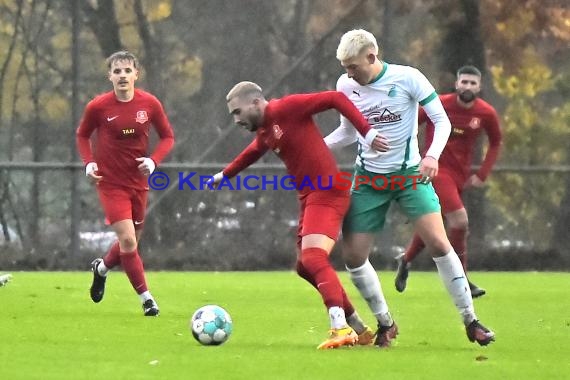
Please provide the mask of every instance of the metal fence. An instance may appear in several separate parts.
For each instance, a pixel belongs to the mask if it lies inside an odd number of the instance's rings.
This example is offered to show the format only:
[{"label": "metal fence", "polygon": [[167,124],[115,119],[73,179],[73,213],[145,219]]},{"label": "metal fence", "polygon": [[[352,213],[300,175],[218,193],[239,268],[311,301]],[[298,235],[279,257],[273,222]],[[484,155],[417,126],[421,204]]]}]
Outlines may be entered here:
[{"label": "metal fence", "polygon": [[[198,176],[218,172],[225,165],[216,163],[197,164],[167,163],[158,168],[171,179],[168,188],[161,191],[151,191],[141,250],[147,268],[160,270],[228,270],[277,269],[291,268],[295,259],[295,238],[298,210],[296,192],[272,188],[253,190],[200,190]],[[0,270],[33,269],[62,270],[86,268],[93,257],[101,256],[115,237],[109,227],[104,225],[103,216],[95,190],[83,175],[83,166],[75,163],[23,163],[5,162],[0,164]],[[570,269],[570,253],[563,242],[559,241],[560,201],[570,170],[567,166],[553,167],[497,167],[484,189],[467,191],[465,197],[470,218],[469,261],[471,269],[492,270],[548,269],[565,270]],[[403,250],[411,236],[412,226],[398,210],[397,205],[391,208],[386,229],[377,238],[372,259],[379,269],[395,267],[394,257]],[[283,177],[286,172],[281,164],[254,165],[243,174]],[[415,264],[419,268],[429,268],[433,265],[427,255],[422,255]],[[195,173],[191,180],[196,189],[183,183],[180,189],[177,178],[187,178],[190,173]],[[340,267],[340,254],[335,251],[332,256],[335,264]],[[351,171],[351,165],[343,165],[342,170]],[[546,195],[544,188],[556,189]]]}]

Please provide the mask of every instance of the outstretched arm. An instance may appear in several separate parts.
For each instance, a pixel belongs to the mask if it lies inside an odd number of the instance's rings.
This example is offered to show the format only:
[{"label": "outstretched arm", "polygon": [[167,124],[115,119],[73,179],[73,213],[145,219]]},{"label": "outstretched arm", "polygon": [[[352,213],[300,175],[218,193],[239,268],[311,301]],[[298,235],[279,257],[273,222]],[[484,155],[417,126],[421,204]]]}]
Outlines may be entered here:
[{"label": "outstretched arm", "polygon": [[264,155],[268,148],[256,137],[236,158],[221,171],[215,174],[208,184],[216,188],[219,183],[225,178],[231,178],[237,175],[237,174],[251,165]]},{"label": "outstretched arm", "polygon": [[225,177],[231,178],[233,177],[254,163],[265,154],[269,147],[266,146],[256,137],[234,160],[223,169],[223,173]]},{"label": "outstretched arm", "polygon": [[374,149],[382,151],[388,150],[388,146],[386,140],[380,136],[376,130],[371,127],[360,112],[344,93],[337,91],[326,91],[318,93],[293,95],[288,97],[287,100],[296,109],[308,116],[330,109],[335,109],[350,122],[355,129],[362,135],[366,143]]}]

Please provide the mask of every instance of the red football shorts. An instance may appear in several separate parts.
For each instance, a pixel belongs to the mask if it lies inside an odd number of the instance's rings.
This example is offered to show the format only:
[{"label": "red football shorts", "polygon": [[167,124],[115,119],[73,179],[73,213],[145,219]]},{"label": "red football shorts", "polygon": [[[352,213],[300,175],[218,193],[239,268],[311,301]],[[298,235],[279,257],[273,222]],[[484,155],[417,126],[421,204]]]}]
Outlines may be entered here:
[{"label": "red football shorts", "polygon": [[112,224],[118,221],[129,219],[133,220],[135,229],[140,229],[143,227],[147,203],[148,190],[140,190],[109,184],[100,183],[97,187],[99,197],[106,219],[106,224]]},{"label": "red football shorts", "polygon": [[449,172],[439,170],[438,175],[433,180],[433,185],[438,196],[443,214],[456,211],[465,207],[461,198],[463,188],[463,184],[459,184],[460,181],[455,179]]},{"label": "red football shorts", "polygon": [[300,211],[297,238],[297,246],[301,248],[301,240],[303,236],[311,234],[322,234],[327,236],[336,241],[339,235],[343,219],[348,209],[350,202],[349,192],[329,190],[327,191],[318,191],[312,192],[300,198]]}]

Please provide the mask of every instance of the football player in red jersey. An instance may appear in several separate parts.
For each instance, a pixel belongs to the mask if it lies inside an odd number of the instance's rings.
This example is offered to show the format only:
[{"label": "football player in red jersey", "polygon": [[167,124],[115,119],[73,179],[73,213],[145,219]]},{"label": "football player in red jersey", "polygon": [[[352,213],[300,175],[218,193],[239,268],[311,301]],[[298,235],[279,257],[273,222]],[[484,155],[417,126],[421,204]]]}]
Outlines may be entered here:
[{"label": "football player in red jersey", "polygon": [[[251,82],[240,82],[231,89],[227,95],[228,109],[236,124],[256,134],[254,141],[219,173],[214,176],[213,183],[217,185],[234,176],[256,161],[270,149],[285,163],[289,175],[296,180],[299,201],[301,206],[297,237],[297,273],[319,292],[328,311],[331,325],[329,338],[319,345],[317,349],[326,349],[356,344],[371,344],[375,336],[370,328],[363,324],[349,300],[341,283],[329,260],[329,255],[338,237],[343,217],[349,206],[349,193],[347,188],[342,189],[334,180],[338,178],[339,170],[332,154],[325,144],[322,136],[313,120],[313,115],[334,108],[349,119],[358,131],[373,148],[379,151],[387,151],[388,147],[384,138],[371,128],[362,115],[344,94],[334,91],[327,91],[318,93],[289,95],[279,99],[266,100],[259,85]],[[326,189],[314,187],[317,183],[325,184]]]},{"label": "football player in red jersey", "polygon": [[[502,139],[497,112],[491,105],[478,97],[481,89],[481,73],[475,66],[463,66],[457,71],[456,92],[439,96],[452,125],[451,135],[439,159],[439,172],[432,182],[439,199],[447,225],[449,238],[467,273],[467,253],[468,215],[461,197],[464,189],[472,187],[482,187],[498,157]],[[395,281],[396,289],[401,292],[405,291],[409,269],[409,264],[421,251],[426,246],[416,233],[403,255],[399,257],[398,272]],[[471,172],[472,159],[478,138],[483,131],[488,137],[489,147],[479,170],[475,173]],[[419,114],[419,123],[427,122],[426,139],[425,146],[429,146],[433,137],[434,128],[422,108]],[[469,281],[472,297],[479,297],[485,294],[485,290]]]},{"label": "football player in red jersey", "polygon": [[[86,175],[96,186],[100,201],[107,220],[117,235],[117,240],[103,258],[96,259],[92,262],[93,278],[90,294],[93,302],[100,302],[104,294],[106,277],[109,270],[121,264],[143,305],[143,311],[145,316],[155,316],[159,314],[159,309],[147,286],[142,260],[137,249],[144,223],[148,189],[147,178],[170,151],[174,143],[174,133],[160,101],[150,93],[135,88],[135,83],[138,78],[138,60],[131,52],[119,51],[107,58],[108,77],[113,86],[113,90],[96,97],[88,103],[76,133],[77,148],[85,165]],[[149,137],[151,126],[158,133],[159,140],[153,152],[149,155]],[[94,132],[96,137],[92,139]]]}]

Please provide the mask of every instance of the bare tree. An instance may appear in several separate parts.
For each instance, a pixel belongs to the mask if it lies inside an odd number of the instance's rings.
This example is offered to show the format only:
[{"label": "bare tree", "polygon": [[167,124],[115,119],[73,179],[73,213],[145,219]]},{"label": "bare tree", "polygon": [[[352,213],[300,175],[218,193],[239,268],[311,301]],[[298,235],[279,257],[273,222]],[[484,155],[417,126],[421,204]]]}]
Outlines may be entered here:
[{"label": "bare tree", "polygon": [[[483,40],[481,32],[479,1],[475,0],[462,0],[458,3],[451,4],[447,1],[441,1],[433,8],[433,12],[442,25],[444,33],[438,52],[441,71],[449,73],[453,79],[458,68],[466,64],[476,65],[484,74],[486,70],[486,63]],[[480,251],[483,247],[485,232],[485,191],[477,191],[466,194],[466,203],[470,213],[470,245],[476,251]],[[474,161],[480,161],[482,154],[482,143],[480,139],[474,157]]]},{"label": "bare tree", "polygon": [[139,35],[143,43],[144,49],[143,65],[147,74],[149,90],[161,99],[163,94],[163,89],[161,84],[159,67],[160,69],[160,61],[161,56],[158,51],[158,47],[154,40],[151,26],[144,11],[142,1],[140,0],[135,0],[134,5],[134,9],[137,21]]},{"label": "bare tree", "polygon": [[[4,61],[1,66],[0,71],[0,128],[3,128],[3,119],[4,111],[3,107],[4,101],[4,95],[6,91],[6,77],[8,70],[16,52],[16,47],[20,30],[19,26],[22,20],[22,16],[24,5],[24,0],[18,0],[16,3],[16,11],[14,16],[12,29],[14,32],[12,36],[8,50],[6,52]],[[0,222],[5,241],[10,241],[10,237],[5,212],[5,206],[9,203],[10,195],[10,175],[7,171],[0,174],[0,186],[1,190],[0,203]],[[13,157],[13,151],[12,149],[14,137],[14,129],[10,124],[8,134],[8,143],[5,151],[7,152],[7,158],[10,162]],[[5,11],[8,12],[7,8]]]},{"label": "bare tree", "polygon": [[117,19],[114,0],[98,0],[94,1],[82,1],[84,13],[87,19],[87,23],[93,32],[105,57],[122,48],[120,36],[120,27]]}]

